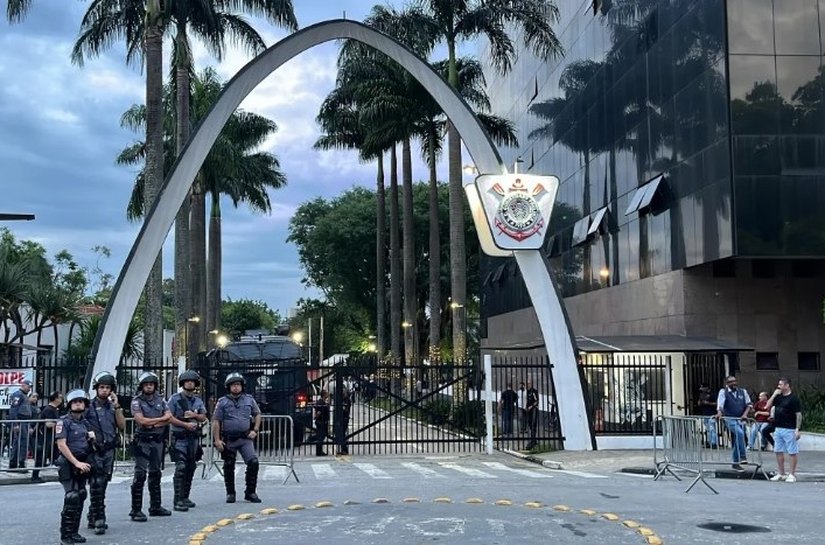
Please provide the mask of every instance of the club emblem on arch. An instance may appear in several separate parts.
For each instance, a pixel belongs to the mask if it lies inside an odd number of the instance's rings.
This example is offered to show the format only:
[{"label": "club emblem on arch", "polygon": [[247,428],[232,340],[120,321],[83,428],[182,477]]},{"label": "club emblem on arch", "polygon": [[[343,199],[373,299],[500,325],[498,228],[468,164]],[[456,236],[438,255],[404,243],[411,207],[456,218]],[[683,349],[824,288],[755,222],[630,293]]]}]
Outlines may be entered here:
[{"label": "club emblem on arch", "polygon": [[542,247],[559,183],[555,176],[538,176],[526,174],[509,174],[507,175],[482,175],[477,178],[476,183],[488,222],[493,233],[494,241],[499,248],[510,250],[538,249]]}]

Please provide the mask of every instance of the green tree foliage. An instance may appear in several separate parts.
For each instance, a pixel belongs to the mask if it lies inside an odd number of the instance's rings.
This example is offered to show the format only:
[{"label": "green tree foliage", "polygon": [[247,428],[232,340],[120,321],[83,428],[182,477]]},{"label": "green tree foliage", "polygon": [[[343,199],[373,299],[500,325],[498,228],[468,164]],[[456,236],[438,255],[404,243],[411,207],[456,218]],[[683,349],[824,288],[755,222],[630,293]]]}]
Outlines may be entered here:
[{"label": "green tree foliage", "polygon": [[[356,187],[331,200],[318,198],[301,205],[291,220],[288,241],[297,245],[300,261],[305,271],[304,284],[322,290],[328,308],[333,308],[340,313],[340,323],[328,324],[327,329],[346,327],[353,331],[352,340],[328,347],[332,352],[348,352],[362,349],[363,341],[376,330],[374,310],[376,295],[376,272],[374,251],[376,195],[372,190]],[[416,227],[415,236],[417,281],[416,300],[419,317],[423,315],[428,298],[427,244],[429,235],[429,197],[427,183],[416,183],[413,189],[413,208]],[[467,210],[467,227],[465,235],[468,249],[468,266],[477,271],[479,253],[478,240]],[[448,187],[439,183],[440,235],[444,241],[448,236]],[[449,293],[449,261],[446,257],[448,249],[445,244],[441,249],[444,264],[441,277],[444,295]],[[470,293],[477,298],[479,285],[477,276],[471,276],[469,284]],[[444,297],[438,310],[443,316],[449,305]],[[427,346],[425,338],[417,340],[421,346]]]},{"label": "green tree foliage", "polygon": [[234,301],[230,299],[222,301],[221,316],[222,328],[229,337],[236,338],[248,330],[260,329],[273,332],[280,323],[281,318],[278,312],[269,308],[266,303],[257,300],[241,299]]},{"label": "green tree foliage", "polygon": [[18,241],[9,230],[3,228],[0,232],[0,364],[9,361],[13,354],[8,344],[20,342],[28,335],[41,333],[45,328],[76,320],[78,316],[78,306],[82,299],[87,283],[85,270],[77,264],[71,254],[64,250],[55,255],[53,262],[49,262],[45,249],[41,244],[31,241]]}]

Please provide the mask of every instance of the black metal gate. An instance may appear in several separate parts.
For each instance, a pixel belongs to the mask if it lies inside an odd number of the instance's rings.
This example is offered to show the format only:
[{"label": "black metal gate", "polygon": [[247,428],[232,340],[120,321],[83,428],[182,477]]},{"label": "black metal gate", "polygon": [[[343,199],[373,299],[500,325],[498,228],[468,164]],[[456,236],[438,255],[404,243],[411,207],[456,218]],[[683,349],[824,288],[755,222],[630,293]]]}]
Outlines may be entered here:
[{"label": "black metal gate", "polygon": [[[367,358],[354,359],[329,367],[312,367],[301,361],[237,362],[203,358],[198,369],[205,379],[204,394],[210,405],[225,392],[224,381],[229,373],[236,371],[244,374],[247,392],[255,396],[264,414],[287,414],[293,418],[297,455],[336,454],[344,450],[354,455],[373,454],[464,453],[481,451],[485,428],[483,405],[479,397],[480,377],[473,364],[426,366],[404,368]],[[327,409],[322,401],[324,391],[329,394]]]}]

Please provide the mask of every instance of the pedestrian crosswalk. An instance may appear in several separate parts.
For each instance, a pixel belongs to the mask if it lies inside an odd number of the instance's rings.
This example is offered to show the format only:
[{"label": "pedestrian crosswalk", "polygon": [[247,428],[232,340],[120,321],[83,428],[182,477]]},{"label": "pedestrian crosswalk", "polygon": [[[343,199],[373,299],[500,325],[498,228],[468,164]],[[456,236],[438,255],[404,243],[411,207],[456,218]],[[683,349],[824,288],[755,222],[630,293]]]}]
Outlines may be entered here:
[{"label": "pedestrian crosswalk", "polygon": [[[552,470],[526,464],[470,459],[453,459],[385,460],[375,459],[368,462],[349,459],[338,459],[321,462],[296,461],[295,470],[300,482],[335,483],[350,480],[402,480],[406,479],[433,480],[454,478],[491,480],[496,479],[550,479],[556,476],[565,475],[579,478],[592,479],[606,478],[608,476],[578,471]],[[271,466],[263,464],[260,471],[259,481],[283,483],[290,474],[289,468],[284,466]],[[112,484],[126,483],[131,482],[131,475],[124,471],[116,471],[112,479]],[[221,482],[223,478],[217,465],[212,468],[205,477],[210,482]],[[173,478],[173,470],[168,466],[162,478],[162,483],[171,485]],[[245,469],[243,463],[238,463],[236,470],[236,480],[242,480]],[[196,475],[201,476],[200,469]]]},{"label": "pedestrian crosswalk", "polygon": [[[500,462],[456,461],[440,461],[418,462],[409,461],[372,463],[348,461],[337,461],[332,463],[296,462],[295,469],[301,482],[314,480],[321,483],[328,482],[338,482],[349,479],[397,480],[406,479],[442,479],[452,477],[483,479],[509,478],[515,475],[531,479],[549,479],[553,477],[552,472],[543,468],[530,469],[508,465]],[[288,468],[283,466],[262,466],[259,480],[283,482],[289,473]],[[207,478],[211,481],[221,481],[223,476],[214,469]],[[241,478],[245,468],[240,463],[236,468],[237,478]],[[171,476],[165,476],[164,480],[171,480]]]}]

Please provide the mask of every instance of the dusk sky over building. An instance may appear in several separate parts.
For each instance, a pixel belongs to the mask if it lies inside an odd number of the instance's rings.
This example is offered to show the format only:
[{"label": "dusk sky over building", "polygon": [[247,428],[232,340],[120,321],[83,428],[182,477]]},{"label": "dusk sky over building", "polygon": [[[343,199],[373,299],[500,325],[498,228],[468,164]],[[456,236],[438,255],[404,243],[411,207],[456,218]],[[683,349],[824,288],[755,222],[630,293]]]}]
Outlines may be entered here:
[{"label": "dusk sky over building", "polygon": [[[42,242],[51,257],[63,248],[71,252],[82,266],[92,268],[98,259],[91,249],[99,244],[111,249],[112,257],[99,262],[105,271],[117,276],[140,227],[127,221],[125,211],[137,169],[114,164],[119,151],[141,137],[119,126],[120,115],[133,104],[144,102],[144,81],[141,66],[126,66],[120,43],[98,59],[89,59],[82,69],[70,63],[70,54],[87,2],[46,0],[34,2],[26,21],[15,25],[0,21],[0,193],[0,212],[29,212],[37,215],[37,221],[4,224],[18,238]],[[277,155],[288,180],[288,188],[270,193],[273,207],[271,216],[254,215],[244,207],[235,210],[224,200],[223,213],[223,297],[261,299],[283,314],[301,297],[317,296],[317,291],[304,289],[296,248],[285,241],[289,219],[300,204],[317,196],[333,197],[356,185],[375,186],[374,165],[360,164],[354,151],[318,152],[311,148],[319,133],[314,120],[323,99],[334,86],[337,44],[329,43],[302,54],[268,77],[240,106],[276,121],[279,130],[262,148]],[[376,2],[371,0],[295,0],[296,15],[302,28],[346,13],[347,19],[362,20]],[[245,52],[231,48],[219,64],[195,41],[196,67],[214,66],[222,79],[229,80],[250,58]],[[251,19],[269,46],[287,34],[263,21]],[[164,277],[173,276],[172,233],[164,249]],[[414,179],[426,179],[426,169],[420,161],[415,165]],[[168,59],[170,49],[168,39],[163,52]]]}]

